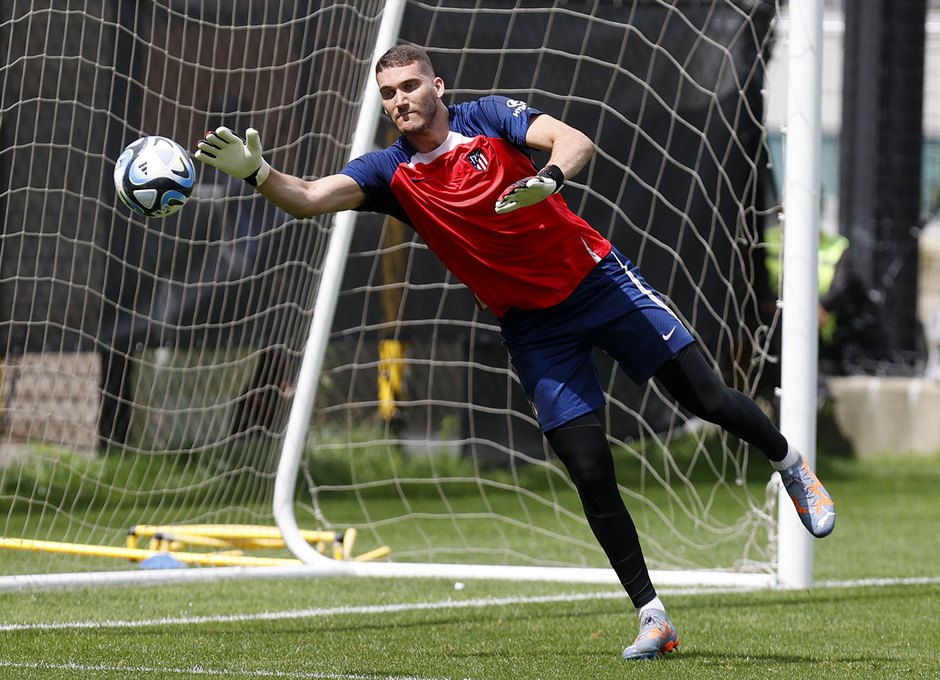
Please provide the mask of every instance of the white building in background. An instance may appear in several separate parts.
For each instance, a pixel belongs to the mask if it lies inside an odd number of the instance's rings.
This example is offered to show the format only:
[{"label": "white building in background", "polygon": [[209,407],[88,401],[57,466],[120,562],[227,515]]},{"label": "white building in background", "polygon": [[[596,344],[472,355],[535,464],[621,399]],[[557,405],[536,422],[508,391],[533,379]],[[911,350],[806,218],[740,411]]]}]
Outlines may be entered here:
[{"label": "white building in background", "polygon": [[[823,229],[838,231],[839,172],[839,139],[842,117],[843,45],[845,26],[840,2],[827,2],[823,28],[822,117],[823,144],[822,157]],[[940,219],[940,0],[930,0],[926,26],[923,130],[924,140],[923,157],[922,202],[924,210],[934,213],[934,221]],[[777,37],[768,71],[765,113],[779,190],[782,173],[782,158],[783,130],[787,111],[786,96],[788,53],[788,16],[785,5],[777,26]]]}]

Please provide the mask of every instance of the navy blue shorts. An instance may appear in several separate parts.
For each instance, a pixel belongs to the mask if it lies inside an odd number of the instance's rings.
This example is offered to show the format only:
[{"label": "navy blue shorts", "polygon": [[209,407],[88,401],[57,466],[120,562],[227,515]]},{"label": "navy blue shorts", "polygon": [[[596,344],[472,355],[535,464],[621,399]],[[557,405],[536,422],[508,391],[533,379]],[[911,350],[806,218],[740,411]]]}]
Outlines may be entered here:
[{"label": "navy blue shorts", "polygon": [[533,407],[542,431],[547,431],[604,406],[607,400],[594,361],[593,348],[600,348],[616,360],[628,377],[638,384],[645,382],[678,350],[695,340],[654,290],[645,282],[636,266],[615,249],[587,275],[567,300],[548,308],[537,310],[510,309],[500,320],[502,337],[520,381]]}]

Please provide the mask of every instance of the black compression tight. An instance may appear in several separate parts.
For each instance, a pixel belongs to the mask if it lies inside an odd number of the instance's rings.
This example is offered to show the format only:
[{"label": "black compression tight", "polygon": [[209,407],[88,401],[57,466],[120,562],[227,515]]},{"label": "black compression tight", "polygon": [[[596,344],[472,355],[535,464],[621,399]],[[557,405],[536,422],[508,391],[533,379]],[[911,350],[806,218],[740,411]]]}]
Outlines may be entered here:
[{"label": "black compression tight", "polygon": [[[656,595],[648,573],[634,523],[624,504],[616,482],[612,455],[599,411],[581,416],[545,433],[547,441],[567,469],[577,489],[589,524],[634,605],[638,608],[652,600]],[[725,385],[707,363],[696,345],[692,344],[682,349],[661,367],[656,376],[674,399],[695,416],[716,424],[759,449],[771,460],[782,460],[788,451],[787,441],[757,405],[744,394]]]},{"label": "black compression tight", "polygon": [[766,415],[752,399],[723,383],[708,364],[697,345],[693,343],[681,349],[658,370],[655,376],[677,402],[695,416],[718,425],[731,434],[756,447],[770,460],[779,461],[784,459],[788,450],[787,441]]},{"label": "black compression tight", "polygon": [[558,457],[566,467],[578,491],[588,523],[634,605],[638,608],[652,600],[656,595],[648,573],[635,526],[623,502],[615,477],[613,458],[599,413],[596,411],[579,417],[545,433],[546,438]]}]

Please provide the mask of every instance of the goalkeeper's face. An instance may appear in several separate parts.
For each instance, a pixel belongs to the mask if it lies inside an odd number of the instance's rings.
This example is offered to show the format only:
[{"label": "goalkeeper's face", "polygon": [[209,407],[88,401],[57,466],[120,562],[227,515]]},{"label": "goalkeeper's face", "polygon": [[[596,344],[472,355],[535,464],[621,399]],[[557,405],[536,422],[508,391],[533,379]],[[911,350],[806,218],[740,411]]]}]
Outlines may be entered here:
[{"label": "goalkeeper's face", "polygon": [[[444,90],[443,81],[429,72],[422,64],[413,63],[381,70],[376,76],[385,111],[401,133],[407,136],[433,135],[440,122],[439,118],[446,110],[441,101]],[[445,119],[443,128],[446,135],[447,124]]]}]

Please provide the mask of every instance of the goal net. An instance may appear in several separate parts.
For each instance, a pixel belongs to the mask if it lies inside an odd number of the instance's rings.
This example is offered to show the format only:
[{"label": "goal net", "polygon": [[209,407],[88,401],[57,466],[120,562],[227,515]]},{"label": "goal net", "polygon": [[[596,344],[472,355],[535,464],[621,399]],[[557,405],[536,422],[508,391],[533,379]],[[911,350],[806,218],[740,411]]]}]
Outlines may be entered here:
[{"label": "goal net", "polygon": [[[277,487],[289,489],[290,511],[306,542],[333,561],[440,565],[585,568],[612,575],[588,528],[571,481],[542,438],[499,337],[497,322],[404,225],[378,215],[358,216],[330,318],[316,314],[335,217],[298,221],[270,207],[247,186],[199,166],[195,194],[180,212],[160,220],[133,216],[117,201],[110,177],[121,148],[144,134],[171,137],[187,148],[216,125],[259,129],[271,164],[309,179],[338,171],[350,157],[388,2],[232,0],[70,1],[11,0],[0,7],[2,94],[0,137],[0,416],[0,573],[16,584],[44,575],[136,571],[145,566],[293,565],[299,561],[282,542],[273,507]],[[635,261],[695,335],[708,359],[728,383],[774,407],[777,312],[766,272],[763,231],[778,216],[761,109],[776,12],[775,3],[751,0],[664,1],[413,0],[405,3],[396,40],[425,46],[447,87],[447,104],[498,92],[526,102],[585,131],[598,145],[593,160],[562,192],[570,206]],[[636,386],[599,353],[598,368],[609,397],[605,416],[622,490],[658,579],[689,572],[768,576],[775,570],[775,502],[769,465],[740,442],[689,417],[654,382]],[[326,337],[311,416],[303,422],[296,478],[277,480],[292,405],[312,387],[298,378],[311,331]],[[365,146],[374,149],[395,139],[390,124],[378,123]]]}]

